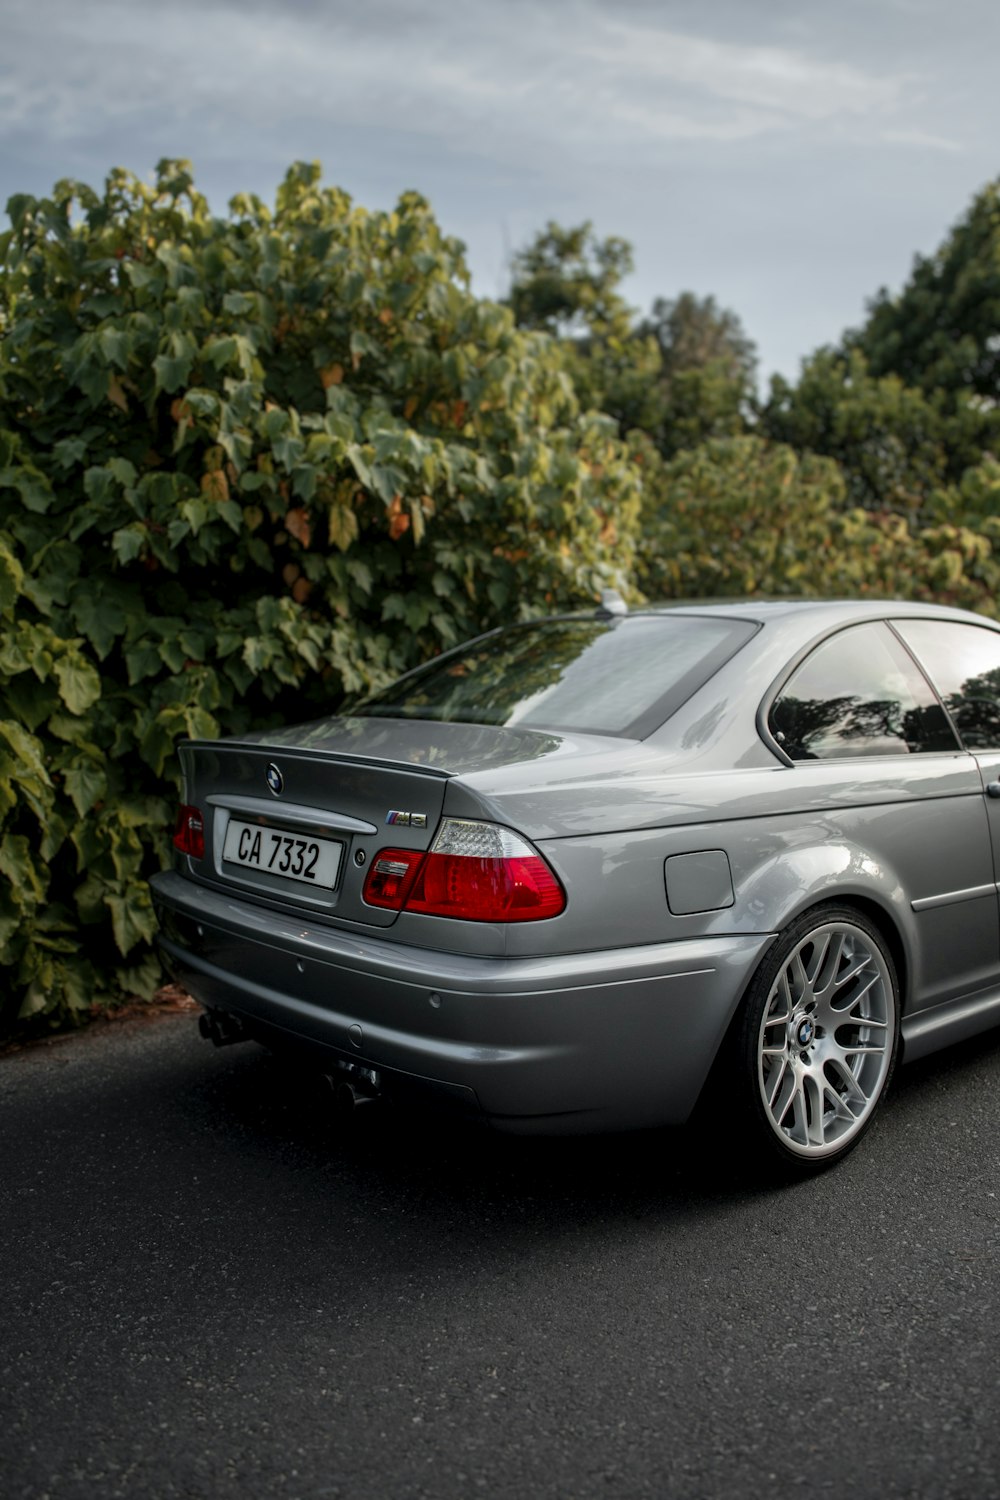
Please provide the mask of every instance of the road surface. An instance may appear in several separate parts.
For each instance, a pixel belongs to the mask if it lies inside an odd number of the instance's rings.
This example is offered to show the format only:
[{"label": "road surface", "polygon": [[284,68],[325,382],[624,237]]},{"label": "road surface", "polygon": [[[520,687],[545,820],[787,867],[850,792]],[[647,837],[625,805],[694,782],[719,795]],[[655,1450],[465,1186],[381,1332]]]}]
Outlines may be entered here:
[{"label": "road surface", "polygon": [[839,1169],[784,1189],[749,1185],[691,1132],[560,1142],[512,1141],[364,1109],[346,1131],[331,1122],[310,1082],[251,1045],[214,1051],[187,1016],[130,1022],[10,1055],[0,1062],[0,1487],[6,1500],[214,1497],[337,1500],[484,1496],[537,1500],[572,1497],[921,1496],[967,1500],[1000,1494],[1000,1266],[998,1260],[1000,1037],[989,1036],[899,1072],[891,1101],[871,1135]]}]

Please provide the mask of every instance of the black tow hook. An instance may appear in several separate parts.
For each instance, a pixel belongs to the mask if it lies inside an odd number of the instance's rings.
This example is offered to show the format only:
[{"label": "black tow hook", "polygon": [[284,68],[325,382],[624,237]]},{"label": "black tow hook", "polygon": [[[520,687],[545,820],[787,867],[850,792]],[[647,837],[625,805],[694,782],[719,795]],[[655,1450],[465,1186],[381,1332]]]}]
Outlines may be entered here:
[{"label": "black tow hook", "polygon": [[238,1017],[226,1012],[215,1010],[207,1010],[199,1016],[198,1025],[201,1036],[212,1041],[216,1048],[248,1040],[249,1035]]}]

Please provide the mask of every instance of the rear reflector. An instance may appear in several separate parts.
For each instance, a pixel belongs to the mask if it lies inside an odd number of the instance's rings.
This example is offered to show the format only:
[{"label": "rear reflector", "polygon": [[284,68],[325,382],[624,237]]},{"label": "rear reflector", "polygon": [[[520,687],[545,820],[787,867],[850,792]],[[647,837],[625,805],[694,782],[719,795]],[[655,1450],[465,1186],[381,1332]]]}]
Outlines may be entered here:
[{"label": "rear reflector", "polygon": [[401,910],[424,856],[423,851],[388,848],[380,851],[373,861],[364,885],[363,898],[369,905],[396,910]]},{"label": "rear reflector", "polygon": [[564,890],[548,865],[527,841],[503,826],[471,820],[445,819],[427,855],[412,850],[384,849],[376,856],[364,887],[364,899],[370,904],[410,912],[477,921],[506,922],[537,920],[559,915],[566,906]]},{"label": "rear reflector", "polygon": [[178,810],[173,841],[175,847],[182,853],[198,860],[204,858],[204,826],[201,811],[196,807],[182,804]]}]

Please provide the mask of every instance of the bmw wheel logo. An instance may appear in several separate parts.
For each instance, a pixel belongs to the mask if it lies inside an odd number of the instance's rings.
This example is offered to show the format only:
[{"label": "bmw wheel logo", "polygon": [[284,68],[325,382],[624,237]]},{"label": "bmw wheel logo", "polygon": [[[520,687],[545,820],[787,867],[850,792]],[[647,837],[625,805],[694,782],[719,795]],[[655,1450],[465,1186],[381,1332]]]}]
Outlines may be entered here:
[{"label": "bmw wheel logo", "polygon": [[283,788],[283,777],[281,771],[274,763],[270,763],[267,767],[266,772],[266,782],[271,792],[276,796],[280,794]]}]

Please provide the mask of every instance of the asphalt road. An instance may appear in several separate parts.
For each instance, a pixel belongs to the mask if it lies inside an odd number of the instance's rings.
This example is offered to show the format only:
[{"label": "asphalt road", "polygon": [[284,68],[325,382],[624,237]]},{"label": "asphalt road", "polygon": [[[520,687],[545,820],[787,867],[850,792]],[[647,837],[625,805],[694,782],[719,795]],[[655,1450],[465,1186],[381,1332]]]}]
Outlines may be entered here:
[{"label": "asphalt road", "polygon": [[330,1124],[304,1080],[250,1045],[217,1052],[198,1038],[191,1018],[172,1018],[103,1029],[0,1060],[0,1492],[6,1500],[76,1497],[352,1497],[743,1497],[751,1495],[994,1497],[1000,1492],[1000,1303],[998,1249],[1000,1038],[989,1037],[903,1070],[877,1129],[838,1170],[786,1189],[750,1187],[690,1133],[556,1143],[520,1142],[363,1111],[347,1133]]}]

